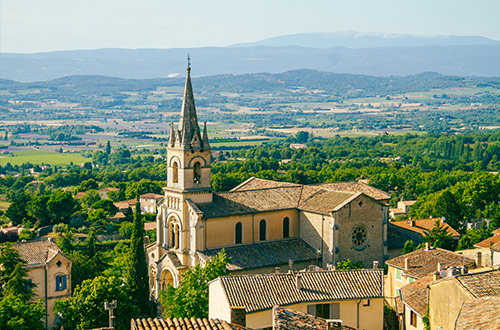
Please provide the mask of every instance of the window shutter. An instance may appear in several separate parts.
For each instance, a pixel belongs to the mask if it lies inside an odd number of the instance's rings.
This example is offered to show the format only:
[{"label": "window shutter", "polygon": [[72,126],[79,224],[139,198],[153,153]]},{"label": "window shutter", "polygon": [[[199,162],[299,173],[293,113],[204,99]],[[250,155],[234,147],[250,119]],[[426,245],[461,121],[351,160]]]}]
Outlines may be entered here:
[{"label": "window shutter", "polygon": [[316,315],[316,305],[307,305],[307,313],[311,315]]},{"label": "window shutter", "polygon": [[58,276],[56,276],[56,291],[59,291],[60,289],[60,277]]},{"label": "window shutter", "polygon": [[340,319],[340,303],[331,303],[330,306],[330,318],[333,319]]},{"label": "window shutter", "polygon": [[62,288],[61,288],[62,290],[67,289],[67,275],[63,275],[62,278]]}]

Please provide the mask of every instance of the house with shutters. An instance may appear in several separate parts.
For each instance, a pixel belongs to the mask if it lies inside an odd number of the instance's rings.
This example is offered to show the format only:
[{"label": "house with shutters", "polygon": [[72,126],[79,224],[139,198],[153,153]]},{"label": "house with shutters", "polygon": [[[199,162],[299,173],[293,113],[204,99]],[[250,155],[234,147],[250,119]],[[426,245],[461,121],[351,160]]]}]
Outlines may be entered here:
[{"label": "house with shutters", "polygon": [[383,330],[383,294],[383,269],[363,269],[361,270],[323,271],[313,271],[280,273],[256,275],[237,275],[220,277],[209,283],[209,318],[217,318],[232,323],[237,323],[253,329],[265,329],[273,326],[273,307],[281,306],[291,310],[307,314],[345,326],[358,329],[373,330]]},{"label": "house with shutters", "polygon": [[17,250],[21,259],[26,262],[25,267],[28,272],[28,279],[36,286],[34,290],[35,296],[32,300],[36,301],[42,298],[47,314],[45,320],[45,328],[50,329],[55,325],[56,315],[53,310],[55,302],[60,299],[70,298],[71,294],[71,270],[72,262],[51,239],[41,239],[39,240],[25,241],[14,244],[13,248]]},{"label": "house with shutters", "polygon": [[184,271],[209,259],[224,248],[231,261],[227,269],[234,274],[265,273],[274,272],[275,267],[286,267],[296,270],[312,265],[328,268],[345,259],[360,261],[369,266],[374,260],[383,265],[387,251],[387,230],[389,194],[362,182],[342,182],[307,185],[251,178],[227,192],[214,192],[211,183],[211,151],[206,124],[200,129],[197,117],[190,75],[191,69],[188,65],[182,107],[178,125],[172,124],[167,150],[167,186],[158,209],[156,225],[157,241],[147,247],[150,291],[152,298],[158,298],[159,292],[169,285],[177,286]]}]

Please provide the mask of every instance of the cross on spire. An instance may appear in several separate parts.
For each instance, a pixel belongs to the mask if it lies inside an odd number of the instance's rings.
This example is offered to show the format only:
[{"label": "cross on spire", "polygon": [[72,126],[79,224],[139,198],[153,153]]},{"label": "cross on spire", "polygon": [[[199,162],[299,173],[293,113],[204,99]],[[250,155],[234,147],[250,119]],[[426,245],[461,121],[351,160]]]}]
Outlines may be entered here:
[{"label": "cross on spire", "polygon": [[188,69],[190,69],[190,63],[191,65],[190,61],[190,57],[189,52],[187,58],[188,65]]}]

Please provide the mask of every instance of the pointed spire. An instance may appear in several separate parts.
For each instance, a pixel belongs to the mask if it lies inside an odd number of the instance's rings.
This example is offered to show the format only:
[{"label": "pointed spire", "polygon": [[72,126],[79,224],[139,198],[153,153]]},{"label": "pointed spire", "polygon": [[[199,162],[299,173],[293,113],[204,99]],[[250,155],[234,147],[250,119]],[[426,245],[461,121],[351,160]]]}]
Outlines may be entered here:
[{"label": "pointed spire", "polygon": [[188,54],[188,63],[186,81],[179,125],[180,136],[179,137],[181,146],[185,149],[190,149],[197,146],[192,145],[192,143],[197,141],[201,143],[201,136],[199,127],[197,117],[192,88],[190,76],[190,59]]},{"label": "pointed spire", "polygon": [[204,122],[203,137],[203,148],[206,150],[211,149],[208,138],[208,135],[206,122]]},{"label": "pointed spire", "polygon": [[175,144],[176,140],[176,136],[174,122],[171,123],[171,127],[170,138],[169,144],[172,148]]}]

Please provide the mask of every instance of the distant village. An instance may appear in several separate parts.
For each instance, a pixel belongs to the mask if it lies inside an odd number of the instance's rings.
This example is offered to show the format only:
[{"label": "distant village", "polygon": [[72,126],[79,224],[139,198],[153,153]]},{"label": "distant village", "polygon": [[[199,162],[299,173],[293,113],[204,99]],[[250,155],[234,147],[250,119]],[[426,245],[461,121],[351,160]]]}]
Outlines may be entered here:
[{"label": "distant village", "polygon": [[[106,216],[116,222],[131,218],[142,227],[132,229],[130,247],[140,241],[140,249],[136,250],[146,272],[137,285],[147,286],[147,299],[153,306],[154,313],[129,313],[126,327],[136,330],[207,329],[353,329],[373,330],[392,329],[446,330],[453,329],[500,329],[500,229],[492,230],[492,235],[468,249],[453,251],[446,249],[441,240],[449,241],[456,246],[462,235],[450,225],[445,217],[413,219],[408,215],[416,200],[400,200],[395,208],[390,207],[391,194],[375,187],[365,180],[302,184],[252,177],[226,192],[214,192],[211,181],[213,156],[207,130],[198,120],[188,65],[180,121],[172,126],[165,162],[167,181],[162,194],[147,192],[103,207],[113,211]],[[26,279],[34,289],[31,301],[40,301],[47,313],[42,320],[44,329],[63,328],[60,323],[73,317],[68,306],[55,308],[57,302],[67,300],[76,294],[71,284],[74,276],[72,258],[64,252],[63,244],[83,244],[90,239],[102,242],[124,240],[123,233],[101,234],[93,238],[84,234],[75,235],[69,243],[53,233],[57,225],[42,226],[23,239],[21,225],[0,228],[0,242],[14,242],[11,247],[22,261]],[[102,313],[99,324],[91,324],[89,329],[110,329],[121,328],[114,321],[124,307],[110,300],[98,306]],[[193,300],[203,295],[208,303],[208,311],[204,315],[194,303],[190,317],[167,316],[179,299],[188,299],[192,293]],[[99,202],[104,205],[111,194],[119,194],[120,188],[105,187],[97,190]],[[202,272],[224,259],[222,274],[213,278]],[[174,291],[189,282],[206,285],[206,291]],[[478,230],[489,226],[488,219],[465,224]],[[1,288],[10,291],[15,275],[0,280]],[[0,268],[7,269],[6,256],[0,255]],[[291,144],[289,148],[304,149],[306,144]],[[76,200],[84,198],[86,191],[75,193]],[[29,185],[35,186],[43,182],[34,179]],[[88,296],[102,291],[87,291]]]}]

